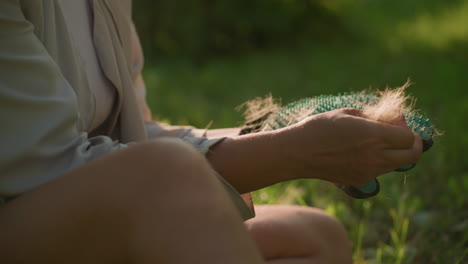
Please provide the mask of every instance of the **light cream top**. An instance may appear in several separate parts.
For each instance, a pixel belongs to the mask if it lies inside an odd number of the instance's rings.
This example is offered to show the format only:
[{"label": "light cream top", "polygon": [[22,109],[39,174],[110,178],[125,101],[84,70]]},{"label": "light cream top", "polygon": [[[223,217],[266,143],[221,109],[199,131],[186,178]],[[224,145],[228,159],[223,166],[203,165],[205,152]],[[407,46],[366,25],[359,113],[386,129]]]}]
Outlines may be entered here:
[{"label": "light cream top", "polygon": [[[202,153],[206,153],[210,147],[223,138],[209,140],[201,136],[203,131],[190,128],[177,128],[162,126],[152,121],[145,99],[145,87],[141,75],[143,60],[139,42],[131,18],[131,0],[1,0],[0,5],[0,124],[0,202],[6,198],[17,196],[51,180],[66,172],[112,152],[125,148],[129,144],[147,141],[152,138],[167,135],[176,136],[190,143]],[[252,213],[242,201],[236,190],[221,178],[231,197],[245,218],[251,217]]]},{"label": "light cream top", "polygon": [[16,196],[90,161],[125,147],[129,144],[168,134],[182,138],[204,153],[220,139],[208,140],[201,136],[201,131],[188,128],[166,128],[152,121],[144,97],[144,84],[141,77],[143,61],[138,39],[131,20],[131,0],[1,0],[0,5],[0,119],[2,126],[0,133],[0,198]]},{"label": "light cream top", "polygon": [[94,130],[107,119],[111,112],[115,96],[115,89],[105,76],[100,66],[96,53],[93,41],[91,20],[92,16],[88,0],[61,0],[65,20],[70,31],[72,40],[76,43],[76,51],[82,62],[88,78],[89,86],[95,95],[96,107],[95,115],[92,121],[90,130]]}]

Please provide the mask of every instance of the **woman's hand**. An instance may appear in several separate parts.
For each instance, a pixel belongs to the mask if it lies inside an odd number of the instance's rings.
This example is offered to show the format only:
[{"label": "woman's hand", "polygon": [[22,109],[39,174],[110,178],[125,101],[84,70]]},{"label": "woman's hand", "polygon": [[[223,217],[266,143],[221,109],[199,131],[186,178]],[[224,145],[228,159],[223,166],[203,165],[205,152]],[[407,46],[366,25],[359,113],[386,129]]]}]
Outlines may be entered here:
[{"label": "woman's hand", "polygon": [[274,131],[262,132],[229,138],[212,147],[207,156],[213,167],[218,172],[241,193],[253,191],[276,183],[301,178],[316,178],[338,183],[355,186],[363,186],[371,180],[381,174],[392,171],[403,165],[414,164],[419,158],[422,152],[422,140],[407,127],[403,119],[400,125],[391,125],[366,119],[361,117],[361,111],[356,109],[340,109],[312,116],[294,125]]},{"label": "woman's hand", "polygon": [[356,109],[339,109],[312,116],[296,124],[278,131],[280,135],[281,152],[285,163],[293,178],[317,178],[333,182],[356,186],[362,186],[379,175],[392,171],[404,165],[413,164],[417,162],[422,152],[422,141],[419,136],[408,128],[403,118],[400,125],[391,125],[366,119],[361,117],[361,111]]}]

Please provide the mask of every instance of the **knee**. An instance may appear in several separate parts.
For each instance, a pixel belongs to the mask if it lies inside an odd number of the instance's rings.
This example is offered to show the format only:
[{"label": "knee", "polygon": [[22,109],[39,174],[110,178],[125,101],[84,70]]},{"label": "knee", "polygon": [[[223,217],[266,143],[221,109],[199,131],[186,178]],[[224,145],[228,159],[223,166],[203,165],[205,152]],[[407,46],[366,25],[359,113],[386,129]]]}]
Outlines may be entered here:
[{"label": "knee", "polygon": [[127,156],[133,156],[132,160],[139,164],[138,165],[150,170],[159,169],[162,164],[168,165],[165,167],[171,167],[172,165],[193,166],[203,165],[206,163],[205,159],[194,147],[178,138],[162,138],[155,140],[135,145],[128,148],[128,152],[133,152]]},{"label": "knee", "polygon": [[211,212],[218,212],[220,208],[226,208],[225,203],[226,198],[224,192],[223,187],[205,157],[198,152],[195,148],[179,139],[164,138],[130,147],[126,150],[125,159],[121,159],[123,163],[130,167],[131,174],[123,180],[124,184],[122,186],[124,190],[120,195],[138,197],[140,201],[144,201],[136,209],[147,206],[166,206],[170,203],[173,209],[179,208],[181,210],[192,211],[193,213],[210,211]]},{"label": "knee", "polygon": [[[270,206],[257,208],[257,217],[247,222],[247,227],[253,234],[261,250],[265,256],[274,259],[278,258],[299,257],[309,259],[314,263],[334,263],[347,264],[352,262],[351,246],[346,232],[343,226],[339,221],[322,210],[314,208],[295,206]],[[289,243],[283,243],[286,239]]]},{"label": "knee", "polygon": [[204,184],[212,177],[213,172],[205,157],[198,152],[195,148],[179,139],[171,138],[164,138],[136,145],[129,148],[125,161],[134,171],[133,178],[141,178],[142,182],[151,183],[156,180],[158,185],[172,181],[180,183],[189,181],[193,181],[193,184]]},{"label": "knee", "polygon": [[324,263],[352,263],[352,254],[351,243],[347,233],[343,225],[339,220],[320,209],[302,207],[304,208],[298,209],[298,217],[302,219],[306,232],[310,239],[316,240],[314,244],[316,244],[320,250],[316,251],[318,259],[322,259]]}]

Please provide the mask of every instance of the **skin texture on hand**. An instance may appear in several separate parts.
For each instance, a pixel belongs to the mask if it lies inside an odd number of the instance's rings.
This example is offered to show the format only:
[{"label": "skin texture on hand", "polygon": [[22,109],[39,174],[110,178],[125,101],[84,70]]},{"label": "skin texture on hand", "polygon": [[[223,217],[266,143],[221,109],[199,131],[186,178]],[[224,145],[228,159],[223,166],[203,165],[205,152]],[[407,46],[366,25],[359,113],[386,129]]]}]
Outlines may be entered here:
[{"label": "skin texture on hand", "polygon": [[291,151],[286,154],[287,163],[292,164],[291,170],[301,178],[317,178],[333,182],[357,186],[362,186],[379,175],[390,172],[403,165],[416,163],[422,152],[422,140],[403,123],[397,125],[392,125],[367,119],[361,117],[361,111],[354,109],[340,109],[313,116],[286,129],[283,133],[288,146],[284,148]]},{"label": "skin texture on hand", "polygon": [[362,186],[379,175],[392,171],[403,165],[416,163],[422,152],[422,140],[410,130],[403,122],[399,125],[392,125],[362,118],[362,111],[355,109],[339,109],[309,117],[298,123],[285,128],[273,131],[263,132],[230,138],[215,146],[207,156],[213,167],[236,188],[242,193],[251,191],[284,181],[302,178],[312,178],[356,186]]}]

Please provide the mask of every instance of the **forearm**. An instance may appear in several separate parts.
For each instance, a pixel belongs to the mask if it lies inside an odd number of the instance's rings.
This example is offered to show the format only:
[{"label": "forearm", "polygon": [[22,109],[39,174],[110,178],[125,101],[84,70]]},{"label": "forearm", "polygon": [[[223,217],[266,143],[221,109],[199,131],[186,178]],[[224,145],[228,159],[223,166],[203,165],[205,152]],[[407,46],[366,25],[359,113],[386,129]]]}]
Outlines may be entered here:
[{"label": "forearm", "polygon": [[422,153],[422,141],[407,127],[391,125],[361,118],[355,109],[342,109],[324,113],[310,117],[298,123],[285,128],[273,131],[256,133],[227,139],[212,147],[212,151],[207,156],[213,167],[241,193],[254,190],[280,182],[300,178],[314,178],[354,186],[362,186],[379,175],[392,171],[406,164],[415,164]]},{"label": "forearm", "polygon": [[282,154],[281,139],[281,133],[278,131],[271,131],[228,138],[212,147],[207,156],[213,167],[217,171],[232,185],[241,193],[249,192],[283,181],[290,180],[290,176],[287,172],[287,166]]}]

